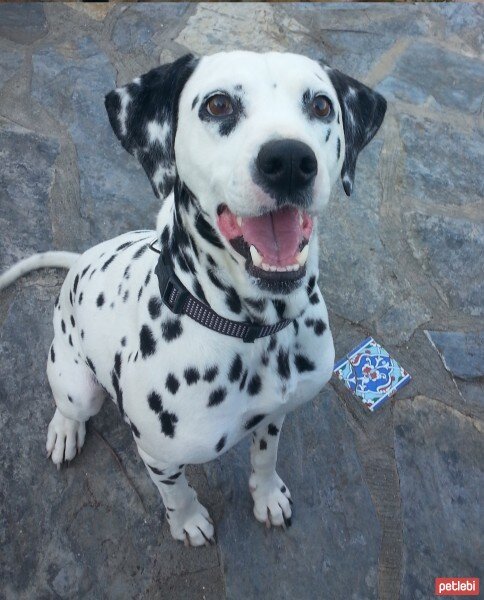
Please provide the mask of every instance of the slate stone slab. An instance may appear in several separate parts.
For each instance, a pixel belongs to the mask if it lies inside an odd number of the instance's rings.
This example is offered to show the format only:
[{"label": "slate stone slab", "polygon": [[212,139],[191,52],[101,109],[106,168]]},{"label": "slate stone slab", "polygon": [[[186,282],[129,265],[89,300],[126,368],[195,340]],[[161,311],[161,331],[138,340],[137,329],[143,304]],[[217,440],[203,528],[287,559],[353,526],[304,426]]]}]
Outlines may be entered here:
[{"label": "slate stone slab", "polygon": [[55,171],[54,164],[59,151],[59,145],[57,140],[34,133],[18,126],[5,123],[0,126],[0,223],[0,271],[17,260],[37,251],[47,250],[52,247],[52,229],[50,215],[49,194],[54,181]]},{"label": "slate stone slab", "polygon": [[156,60],[163,42],[167,43],[173,39],[175,32],[183,23],[183,17],[190,9],[190,3],[173,3],[139,4],[131,5],[117,18],[112,31],[111,39],[115,47],[120,53],[127,54],[138,51],[142,49],[145,54],[149,55]]},{"label": "slate stone slab", "polygon": [[321,597],[332,598],[372,599],[377,597],[377,569],[380,535],[379,525],[359,464],[351,431],[345,420],[343,407],[333,392],[326,389],[318,400],[299,409],[287,417],[282,431],[279,449],[278,472],[291,491],[294,502],[293,526],[286,531],[275,529],[268,530],[252,516],[253,503],[248,488],[249,466],[248,443],[241,443],[219,460],[204,466],[211,484],[218,487],[224,498],[224,515],[217,525],[217,537],[225,573],[227,599],[263,597],[310,599]]},{"label": "slate stone slab", "polygon": [[418,211],[413,211],[405,215],[409,242],[415,256],[421,263],[423,267],[434,279],[449,299],[452,308],[478,317],[484,313],[484,281],[482,277],[484,270],[484,224],[477,222],[473,222],[466,219],[424,214]]},{"label": "slate stone slab", "polygon": [[306,53],[314,59],[322,58],[327,63],[355,77],[362,77],[370,71],[401,35],[426,35],[429,29],[429,20],[425,12],[419,7],[407,5],[403,6],[366,3],[347,5],[343,3],[290,3],[276,6],[276,15],[283,11],[305,28],[308,33],[295,37],[293,31],[287,31],[287,45],[292,51]]},{"label": "slate stone slab", "polygon": [[104,107],[104,95],[115,87],[115,72],[106,55],[90,36],[84,36],[75,40],[38,49],[33,56],[32,94],[54,118],[58,119],[67,129],[74,142],[77,151],[82,205],[82,217],[90,223],[91,237],[86,242],[86,247],[124,232],[154,225],[159,204],[139,163],[122,148],[111,129]]},{"label": "slate stone slab", "polygon": [[5,83],[16,75],[18,70],[22,64],[24,57],[24,51],[18,47],[7,43],[1,40],[0,41],[0,90]]},{"label": "slate stone slab", "polygon": [[400,119],[399,128],[405,152],[405,163],[404,192],[414,198],[427,204],[446,205],[471,205],[482,201],[484,194],[484,184],[481,171],[484,155],[482,136],[478,133],[467,133],[450,125],[404,115]]},{"label": "slate stone slab", "polygon": [[482,424],[436,401],[420,396],[413,401],[400,401],[395,404],[395,431],[396,457],[400,478],[404,525],[404,570],[401,599],[406,600],[427,600],[433,596],[434,577],[467,576],[482,577],[482,555],[480,550],[484,533],[481,502],[484,448],[482,438]]},{"label": "slate stone slab", "polygon": [[376,323],[378,335],[389,336],[398,341],[407,341],[417,326],[428,319],[430,313],[407,280],[406,268],[398,262],[399,257],[392,256],[392,248],[383,244],[380,232],[381,224],[379,215],[382,191],[378,176],[382,141],[376,138],[361,154],[358,160],[354,190],[351,197],[347,198],[342,191],[340,182],[336,182],[336,190],[318,223],[318,235],[320,243],[320,286],[328,306],[336,313],[354,322]]},{"label": "slate stone slab", "polygon": [[47,33],[48,27],[43,7],[41,3],[4,3],[0,5],[0,37],[4,37],[18,43],[29,44],[37,40],[42,37]]},{"label": "slate stone slab", "polygon": [[[112,598],[129,599],[135,597],[159,598],[188,596],[201,599],[204,594],[202,572],[208,579],[208,598],[220,598],[221,584],[216,548],[188,549],[172,540],[166,524],[159,495],[137,454],[130,430],[122,421],[113,402],[107,401],[101,412],[89,426],[84,449],[67,468],[58,471],[45,456],[46,428],[55,410],[45,372],[46,358],[52,335],[53,301],[58,291],[54,278],[45,277],[39,286],[20,287],[0,331],[0,355],[2,359],[2,374],[0,380],[0,429],[2,433],[0,483],[0,571],[2,575],[2,590],[6,598]],[[195,476],[195,486],[200,487],[200,476]]]},{"label": "slate stone slab", "polygon": [[461,379],[472,379],[484,377],[484,332],[470,333],[447,331],[425,331],[428,337],[441,356],[445,366],[453,375]]},{"label": "slate stone slab", "polygon": [[472,2],[456,3],[446,2],[439,5],[438,12],[442,17],[444,32],[443,30],[442,37],[447,40],[449,33],[458,36],[459,39],[468,43],[475,51],[477,55],[481,54],[484,40],[484,6],[478,2]]},{"label": "slate stone slab", "polygon": [[[389,99],[397,98],[413,104],[427,104],[440,110],[451,109],[461,112],[474,114],[478,112],[482,103],[484,83],[484,65],[481,60],[464,56],[424,42],[411,42],[408,48],[398,59],[391,74],[376,88]],[[421,77],[424,71],[426,77]]]}]

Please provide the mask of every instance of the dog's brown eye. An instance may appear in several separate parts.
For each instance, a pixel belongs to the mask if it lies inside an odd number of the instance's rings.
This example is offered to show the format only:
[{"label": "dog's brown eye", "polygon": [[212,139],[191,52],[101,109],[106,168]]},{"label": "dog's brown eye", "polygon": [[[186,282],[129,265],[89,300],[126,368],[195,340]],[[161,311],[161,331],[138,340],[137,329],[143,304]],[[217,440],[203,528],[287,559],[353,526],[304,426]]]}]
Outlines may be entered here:
[{"label": "dog's brown eye", "polygon": [[216,117],[225,116],[232,114],[233,110],[232,102],[228,96],[221,94],[216,94],[210,98],[207,102],[206,107],[209,114]]},{"label": "dog's brown eye", "polygon": [[326,117],[330,115],[331,109],[331,103],[328,98],[322,95],[317,95],[313,100],[312,105],[314,113],[318,117]]}]

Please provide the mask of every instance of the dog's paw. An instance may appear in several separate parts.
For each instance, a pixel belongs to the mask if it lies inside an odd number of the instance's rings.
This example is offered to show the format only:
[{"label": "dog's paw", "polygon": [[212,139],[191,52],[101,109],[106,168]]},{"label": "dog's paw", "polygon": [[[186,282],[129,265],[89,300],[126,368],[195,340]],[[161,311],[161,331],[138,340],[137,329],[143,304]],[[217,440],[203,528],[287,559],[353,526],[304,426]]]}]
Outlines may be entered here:
[{"label": "dog's paw", "polygon": [[254,472],[249,479],[249,486],[254,502],[254,515],[257,520],[266,524],[267,528],[273,525],[287,527],[291,526],[292,506],[291,496],[289,491],[276,472],[271,476],[262,476]]},{"label": "dog's paw", "polygon": [[81,449],[84,443],[85,437],[85,423],[73,420],[63,416],[59,409],[56,409],[55,413],[48,427],[47,440],[46,445],[47,457],[50,457],[59,470],[62,461],[71,461]]},{"label": "dog's paw", "polygon": [[193,501],[183,508],[173,509],[167,509],[166,514],[172,536],[176,539],[184,542],[186,546],[198,546],[211,544],[215,543],[214,538],[214,528],[207,509],[199,503],[198,499],[194,497]]}]

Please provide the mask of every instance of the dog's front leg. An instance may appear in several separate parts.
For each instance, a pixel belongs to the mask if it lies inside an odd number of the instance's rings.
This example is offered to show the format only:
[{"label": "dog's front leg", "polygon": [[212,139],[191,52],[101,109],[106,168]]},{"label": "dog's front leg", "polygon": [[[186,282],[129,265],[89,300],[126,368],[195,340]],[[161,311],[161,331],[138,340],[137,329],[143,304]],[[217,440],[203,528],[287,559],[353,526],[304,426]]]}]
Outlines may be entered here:
[{"label": "dog's front leg", "polygon": [[258,428],[253,432],[253,438],[250,453],[252,471],[249,481],[249,486],[254,502],[254,514],[257,520],[266,523],[266,525],[291,526],[292,503],[289,490],[276,472],[277,453],[280,431],[284,420],[284,416],[272,419],[269,425],[265,425]]},{"label": "dog's front leg", "polygon": [[151,457],[138,447],[139,453],[145,464],[151,478],[157,487],[163,500],[166,511],[166,517],[170,527],[171,534],[175,539],[183,541],[186,545],[199,546],[209,543],[214,543],[214,527],[207,510],[198,500],[195,490],[189,485],[185,476],[185,465],[173,466],[162,464]]}]

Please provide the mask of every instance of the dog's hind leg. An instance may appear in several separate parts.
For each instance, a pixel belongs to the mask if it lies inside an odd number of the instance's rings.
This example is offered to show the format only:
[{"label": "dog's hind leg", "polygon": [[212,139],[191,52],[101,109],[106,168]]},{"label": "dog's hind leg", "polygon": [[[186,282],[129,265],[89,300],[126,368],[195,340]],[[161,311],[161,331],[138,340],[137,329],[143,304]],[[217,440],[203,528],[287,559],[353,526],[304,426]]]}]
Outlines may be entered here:
[{"label": "dog's hind leg", "polygon": [[284,417],[273,418],[270,424],[261,426],[254,431],[250,453],[252,472],[249,481],[249,486],[254,502],[254,515],[260,522],[265,522],[268,527],[272,525],[279,526],[291,526],[292,503],[289,490],[276,472],[277,453],[280,433]]},{"label": "dog's hind leg", "polygon": [[46,447],[47,453],[59,469],[62,462],[72,460],[81,449],[84,443],[85,435],[85,422],[99,411],[106,394],[95,378],[91,370],[78,355],[74,353],[73,348],[66,345],[65,339],[54,338],[49,353],[47,368],[47,374],[57,409],[48,427]]},{"label": "dog's hind leg", "polygon": [[146,466],[149,474],[159,491],[166,510],[166,517],[170,527],[171,534],[175,539],[183,541],[186,545],[197,546],[214,543],[214,527],[207,510],[198,500],[196,492],[187,482],[184,465],[174,466],[169,466],[160,463],[151,457],[138,446],[138,451]]}]

